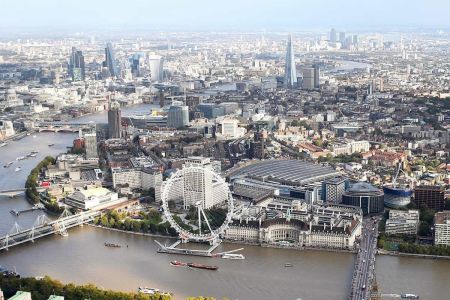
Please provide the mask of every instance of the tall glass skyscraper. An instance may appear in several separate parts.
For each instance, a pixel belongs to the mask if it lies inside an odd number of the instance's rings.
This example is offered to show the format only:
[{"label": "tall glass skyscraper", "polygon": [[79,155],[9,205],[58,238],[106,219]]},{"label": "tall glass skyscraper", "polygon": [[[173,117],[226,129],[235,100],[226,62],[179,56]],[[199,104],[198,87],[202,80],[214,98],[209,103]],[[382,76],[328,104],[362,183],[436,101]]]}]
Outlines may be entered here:
[{"label": "tall glass skyscraper", "polygon": [[163,58],[161,56],[157,55],[151,55],[148,57],[148,61],[150,68],[151,78],[153,81],[157,81],[160,82],[164,80],[163,61],[164,62]]},{"label": "tall glass skyscraper", "polygon": [[115,58],[114,51],[113,47],[111,43],[107,43],[105,50],[105,61],[104,65],[108,68],[109,72],[112,77],[118,77],[119,74],[118,73],[117,66]]},{"label": "tall glass skyscraper", "polygon": [[74,47],[72,47],[72,52],[69,63],[69,74],[72,78],[72,81],[84,81],[85,79],[85,66],[84,57],[82,53],[83,52],[78,50]]},{"label": "tall glass skyscraper", "polygon": [[292,35],[290,34],[288,38],[286,57],[285,74],[285,84],[287,88],[295,88],[297,85],[297,77],[295,64],[294,55],[294,51],[292,41]]}]

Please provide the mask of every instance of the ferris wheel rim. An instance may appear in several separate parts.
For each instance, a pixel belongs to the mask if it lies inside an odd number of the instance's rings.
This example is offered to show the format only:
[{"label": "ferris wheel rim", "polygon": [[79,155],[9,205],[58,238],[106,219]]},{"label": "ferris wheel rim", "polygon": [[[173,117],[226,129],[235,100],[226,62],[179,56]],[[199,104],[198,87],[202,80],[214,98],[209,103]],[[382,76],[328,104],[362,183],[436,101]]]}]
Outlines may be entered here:
[{"label": "ferris wheel rim", "polygon": [[[233,215],[234,205],[234,200],[228,185],[221,176],[210,169],[198,166],[191,166],[179,170],[170,176],[170,177],[165,183],[161,196],[163,212],[167,220],[176,231],[181,239],[200,241],[211,241],[219,238],[219,237],[228,227]],[[210,172],[213,176],[213,179],[217,180],[225,189],[227,196],[227,213],[224,222],[217,228],[207,233],[200,234],[191,232],[181,227],[174,219],[168,205],[168,192],[175,182],[176,180],[181,178],[189,171],[193,171],[193,170]]]}]

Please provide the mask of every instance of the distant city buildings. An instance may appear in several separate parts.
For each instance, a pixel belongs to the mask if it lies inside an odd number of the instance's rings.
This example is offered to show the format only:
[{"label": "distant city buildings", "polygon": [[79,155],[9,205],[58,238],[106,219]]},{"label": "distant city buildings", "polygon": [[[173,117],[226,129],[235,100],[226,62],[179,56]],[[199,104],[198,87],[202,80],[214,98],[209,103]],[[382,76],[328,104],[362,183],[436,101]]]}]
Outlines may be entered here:
[{"label": "distant city buildings", "polygon": [[105,60],[103,64],[103,66],[107,68],[107,71],[110,77],[119,77],[119,72],[115,55],[113,47],[111,43],[107,43],[106,45],[105,52]]},{"label": "distant city buildings", "polygon": [[337,34],[335,29],[333,27],[330,32],[330,38],[329,36],[330,42],[335,43],[336,43],[337,39]]},{"label": "distant city buildings", "polygon": [[148,57],[148,61],[150,68],[151,79],[154,81],[158,82],[162,82],[164,79],[164,69],[163,65],[164,65],[164,58],[158,55],[151,55]]},{"label": "distant city buildings", "polygon": [[0,108],[4,108],[3,109],[7,108],[11,108],[19,106],[21,106],[24,104],[22,99],[21,98],[17,96],[16,91],[14,88],[7,88],[4,94],[3,99],[0,98]]},{"label": "distant city buildings", "polygon": [[8,120],[0,120],[0,141],[6,138],[13,136],[15,133],[14,127],[12,122]]},{"label": "distant city buildings", "polygon": [[84,57],[82,51],[78,50],[74,47],[73,47],[69,62],[68,71],[69,69],[69,74],[74,82],[79,81],[84,81],[85,79],[85,72],[86,74]]}]

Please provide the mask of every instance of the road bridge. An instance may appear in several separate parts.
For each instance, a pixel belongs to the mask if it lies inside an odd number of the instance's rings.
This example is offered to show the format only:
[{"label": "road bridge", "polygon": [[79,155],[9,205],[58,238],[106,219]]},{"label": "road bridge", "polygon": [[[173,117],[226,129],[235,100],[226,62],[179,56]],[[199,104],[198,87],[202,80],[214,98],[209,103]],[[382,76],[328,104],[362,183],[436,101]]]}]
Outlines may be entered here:
[{"label": "road bridge", "polygon": [[375,276],[375,262],[377,242],[378,232],[378,218],[371,219],[367,218],[363,222],[362,238],[361,239],[360,248],[355,263],[352,280],[351,289],[349,300],[365,300],[369,299],[372,286],[372,282],[374,282]]}]

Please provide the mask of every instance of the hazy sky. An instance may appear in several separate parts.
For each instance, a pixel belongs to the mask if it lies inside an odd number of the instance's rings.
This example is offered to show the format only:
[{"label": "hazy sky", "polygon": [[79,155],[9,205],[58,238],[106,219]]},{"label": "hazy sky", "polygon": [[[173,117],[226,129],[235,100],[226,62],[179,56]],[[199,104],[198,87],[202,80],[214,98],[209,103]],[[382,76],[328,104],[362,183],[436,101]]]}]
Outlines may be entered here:
[{"label": "hazy sky", "polygon": [[268,30],[295,30],[334,27],[348,29],[373,29],[395,27],[431,27],[450,28],[450,0],[285,0],[163,0],[159,1],[153,0],[0,0],[0,29],[39,28],[43,27],[71,29],[104,29],[109,27],[132,28],[140,28],[152,30]]}]

